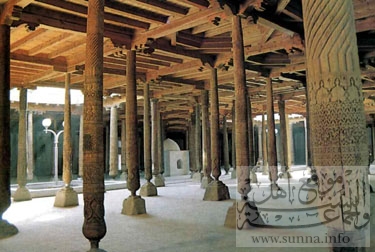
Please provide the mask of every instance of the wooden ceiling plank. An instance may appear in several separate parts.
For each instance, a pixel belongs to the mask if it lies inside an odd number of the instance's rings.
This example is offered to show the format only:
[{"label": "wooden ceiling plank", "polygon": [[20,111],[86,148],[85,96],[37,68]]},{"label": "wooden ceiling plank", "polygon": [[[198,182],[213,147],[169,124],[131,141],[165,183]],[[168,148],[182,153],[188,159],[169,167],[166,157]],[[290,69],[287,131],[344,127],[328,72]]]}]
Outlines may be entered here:
[{"label": "wooden ceiling plank", "polygon": [[[112,21],[117,22],[136,29],[144,29],[144,30],[149,28],[150,24],[137,20],[132,19],[127,17],[105,12],[104,15],[105,21]],[[58,0],[37,0],[37,2],[43,3],[54,6],[62,8],[62,9],[86,15],[87,13],[87,6],[82,6],[84,5],[77,4],[70,2]]]},{"label": "wooden ceiling plank", "polygon": [[189,9],[184,7],[171,4],[165,1],[151,0],[138,0],[136,1],[142,3],[153,6],[151,7],[155,12],[164,13],[168,15],[174,15],[178,16],[185,15],[188,13]]},{"label": "wooden ceiling plank", "polygon": [[[118,2],[111,0],[107,0],[105,4],[105,9],[109,8],[110,9],[116,10],[122,13],[126,13],[124,15],[131,17],[135,17],[133,18],[140,17],[144,19],[142,20],[148,20],[152,22],[155,22],[159,24],[165,24],[168,20],[168,16],[163,15],[159,14],[143,9],[138,8],[127,4]],[[131,14],[132,15],[127,15],[127,14]]]},{"label": "wooden ceiling plank", "polygon": [[25,43],[29,43],[37,39],[38,36],[48,31],[47,30],[47,29],[42,28],[38,28],[34,31],[30,31],[30,33],[26,36],[19,40],[18,40],[11,44],[11,52],[13,52],[23,46]]},{"label": "wooden ceiling plank", "polygon": [[35,46],[27,51],[29,56],[33,56],[46,49],[52,46],[56,46],[56,43],[61,43],[72,36],[74,34],[68,33],[62,33],[44,42],[39,43]]}]

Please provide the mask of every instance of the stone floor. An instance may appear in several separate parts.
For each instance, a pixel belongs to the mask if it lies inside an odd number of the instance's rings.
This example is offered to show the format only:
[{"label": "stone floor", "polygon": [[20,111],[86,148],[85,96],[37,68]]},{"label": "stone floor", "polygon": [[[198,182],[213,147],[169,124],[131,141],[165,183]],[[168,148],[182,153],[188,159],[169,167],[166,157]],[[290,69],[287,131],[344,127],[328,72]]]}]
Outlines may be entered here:
[{"label": "stone floor", "polygon": [[[121,214],[123,200],[129,196],[129,191],[125,189],[107,191],[105,195],[105,201],[107,233],[101,242],[100,247],[108,252],[121,252],[126,251],[137,252],[189,252],[252,251],[258,252],[275,251],[281,252],[292,251],[301,251],[300,248],[254,247],[236,248],[236,230],[227,228],[223,226],[228,207],[232,206],[236,195],[236,180],[232,179],[230,175],[220,177],[229,188],[232,200],[217,202],[202,201],[205,190],[201,189],[199,184],[191,180],[189,176],[166,177],[166,187],[158,187],[158,197],[145,197],[147,214],[136,216],[126,216]],[[42,252],[46,251],[71,252],[80,252],[89,250],[89,244],[82,234],[83,212],[83,205],[82,194],[79,194],[79,206],[70,208],[53,208],[54,197],[35,198],[31,201],[23,202],[14,202],[4,215],[4,218],[18,227],[19,231],[17,235],[0,241],[0,252]],[[268,235],[270,230],[255,228],[247,231],[249,236],[256,235]],[[305,247],[303,252],[319,252],[328,251],[328,248]],[[259,180],[265,184],[268,179],[257,172]],[[284,231],[276,231],[281,235]]]}]

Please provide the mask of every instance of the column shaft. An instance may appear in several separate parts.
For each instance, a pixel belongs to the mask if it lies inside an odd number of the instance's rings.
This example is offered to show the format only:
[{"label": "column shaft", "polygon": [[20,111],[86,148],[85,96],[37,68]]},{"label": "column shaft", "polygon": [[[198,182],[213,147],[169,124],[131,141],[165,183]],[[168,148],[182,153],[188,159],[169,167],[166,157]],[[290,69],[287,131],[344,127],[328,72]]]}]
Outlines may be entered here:
[{"label": "column shaft", "polygon": [[158,149],[158,139],[159,141],[158,134],[158,119],[157,121],[158,114],[157,116],[158,110],[158,103],[157,99],[153,99],[151,100],[152,122],[152,126],[151,124],[152,130],[152,161],[153,171],[153,175],[159,175],[160,173]]},{"label": "column shaft", "polygon": [[236,170],[236,143],[235,139],[236,135],[236,127],[235,120],[236,122],[235,115],[235,100],[233,100],[232,111],[232,134],[231,136],[232,140],[231,144],[232,150],[231,157],[232,155],[232,162],[233,172],[232,174],[235,178]]},{"label": "column shaft", "polygon": [[20,89],[19,112],[19,119],[18,138],[18,142],[17,165],[17,180],[19,187],[25,187],[26,183],[26,177],[27,179],[26,172],[26,135],[27,131],[26,126],[26,121],[27,99],[27,89],[23,88]]},{"label": "column shaft", "polygon": [[266,125],[265,114],[263,111],[262,116],[262,133],[261,137],[262,145],[262,154],[263,166],[262,171],[263,169],[263,175],[267,175],[269,174],[268,163],[268,159],[267,144],[267,140]]},{"label": "column shaft", "polygon": [[136,52],[132,50],[127,50],[127,61],[126,72],[127,76],[126,95],[126,133],[126,140],[127,138],[126,147],[127,160],[126,162],[128,169],[128,188],[131,192],[132,196],[136,196],[136,191],[140,188],[139,167],[138,160],[137,123],[137,97],[136,81],[135,77],[136,73]]},{"label": "column shaft", "polygon": [[149,89],[149,85],[148,83],[144,83],[144,113],[143,117],[144,147],[144,160],[145,178],[149,183],[152,178],[152,173],[151,154],[151,132],[150,123],[151,125],[150,118],[150,106]]},{"label": "column shaft", "polygon": [[0,172],[0,225],[2,225],[2,229],[0,229],[0,238],[8,237],[16,234],[18,231],[16,227],[3,220],[3,214],[9,207],[11,203],[10,180],[11,155],[10,150],[10,100],[9,96],[10,88],[10,27],[7,25],[0,24],[0,101]]},{"label": "column shaft", "polygon": [[63,180],[66,187],[69,187],[72,179],[72,172],[71,168],[72,162],[72,145],[71,122],[71,107],[70,90],[71,74],[67,73],[65,77],[65,93],[64,116],[64,122],[63,155]]},{"label": "column shaft", "polygon": [[228,136],[227,117],[225,116],[223,116],[223,143],[224,165],[224,169],[226,173],[227,175],[229,171],[229,147]]},{"label": "column shaft", "polygon": [[80,121],[79,136],[79,176],[82,177],[83,177],[83,168],[84,166],[83,161],[83,157],[84,149],[83,151],[84,141],[84,132],[83,124],[84,126],[83,117],[83,113],[80,117]]},{"label": "column shaft", "polygon": [[209,99],[207,90],[202,90],[202,141],[202,147],[203,151],[202,155],[203,169],[203,173],[205,178],[211,178],[211,160],[210,139],[210,133],[209,118],[208,101]]},{"label": "column shaft", "polygon": [[236,113],[235,120],[236,130],[235,128],[236,150],[236,163],[238,182],[239,194],[240,192],[242,198],[246,198],[250,190],[250,178],[249,180],[250,170],[248,132],[247,103],[247,92],[244,61],[244,54],[243,37],[241,19],[238,15],[232,16],[232,39],[233,53],[234,75],[234,89],[235,109]]},{"label": "column shaft", "polygon": [[270,174],[270,179],[273,185],[274,184],[275,184],[278,179],[277,155],[276,148],[275,122],[274,117],[273,91],[271,78],[267,78],[266,90],[267,96],[267,115],[268,137],[268,163]]},{"label": "column shaft", "polygon": [[28,113],[27,133],[27,180],[33,180],[33,175],[35,166],[34,157],[34,150],[33,146],[34,142],[33,135],[33,114],[30,110]]},{"label": "column shaft", "polygon": [[201,172],[202,168],[202,137],[201,133],[202,129],[201,126],[201,119],[200,104],[197,102],[195,106],[195,153],[196,151],[195,158],[195,164],[196,162],[195,172]]},{"label": "column shaft", "polygon": [[288,172],[289,171],[288,160],[288,145],[287,126],[287,116],[285,112],[285,101],[283,100],[279,100],[278,102],[280,121],[280,131],[281,149],[280,162],[282,171]]},{"label": "column shaft", "polygon": [[83,186],[84,212],[83,235],[90,241],[92,250],[99,247],[99,241],[106,235],[106,226],[104,218],[104,169],[103,165],[104,161],[103,138],[103,42],[104,18],[104,0],[89,0],[88,5],[86,51],[85,73],[84,94],[83,121],[84,129],[84,155],[83,159],[84,167]]},{"label": "column shaft", "polygon": [[216,67],[211,69],[210,94],[210,109],[211,115],[210,119],[211,131],[211,164],[212,174],[215,180],[219,180],[221,173],[220,165],[219,144],[219,109],[218,90],[217,75],[217,71]]},{"label": "column shaft", "polygon": [[109,159],[110,157],[109,166],[110,166],[109,175],[110,177],[115,178],[118,174],[118,110],[116,106],[112,106],[111,108],[110,115],[110,142]]},{"label": "column shaft", "polygon": [[[326,0],[317,1],[307,0],[302,2],[306,45],[306,57],[309,116],[311,129],[312,163],[316,169],[319,181],[319,190],[327,192],[321,199],[321,205],[328,204],[338,206],[330,211],[335,220],[328,223],[328,235],[337,235],[341,233],[349,238],[350,242],[345,244],[347,251],[354,250],[349,247],[364,247],[362,242],[366,239],[364,230],[358,230],[359,226],[369,221],[365,217],[369,212],[369,191],[367,171],[368,157],[366,124],[363,100],[361,74],[358,53],[353,5],[353,0],[344,0],[339,2]],[[354,197],[355,193],[355,212],[360,214],[352,221],[347,221],[346,214],[352,211]],[[344,178],[342,183],[327,183],[330,179],[337,182],[338,178]],[[323,214],[324,209],[320,208],[320,214]]]}]

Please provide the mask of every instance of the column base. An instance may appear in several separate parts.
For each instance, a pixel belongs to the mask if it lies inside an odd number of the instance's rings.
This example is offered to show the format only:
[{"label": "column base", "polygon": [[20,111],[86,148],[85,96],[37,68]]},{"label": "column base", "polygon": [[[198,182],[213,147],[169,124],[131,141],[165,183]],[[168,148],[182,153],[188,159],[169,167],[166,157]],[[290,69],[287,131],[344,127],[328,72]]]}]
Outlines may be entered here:
[{"label": "column base", "polygon": [[210,176],[206,177],[208,176],[204,176],[201,181],[201,188],[206,189],[207,187],[214,179]]},{"label": "column base", "polygon": [[203,200],[212,201],[218,201],[230,199],[229,191],[227,186],[221,181],[218,180],[216,181],[217,180],[213,181],[207,186]]},{"label": "column base", "polygon": [[157,196],[157,190],[156,186],[152,183],[150,182],[146,182],[145,184],[141,186],[140,191],[140,195],[144,197],[153,196]]},{"label": "column base", "polygon": [[108,175],[110,176],[108,177],[112,177],[110,178],[114,179],[118,176],[118,172],[116,171],[114,172],[110,171]]},{"label": "column base", "polygon": [[65,187],[58,191],[56,194],[54,205],[56,207],[67,207],[78,206],[79,204],[78,199],[78,195],[76,191],[73,188],[69,187]]},{"label": "column base", "polygon": [[231,179],[236,179],[237,178],[236,174],[236,170],[234,168],[231,173]]},{"label": "column base", "polygon": [[225,221],[224,226],[230,228],[235,228],[240,230],[243,229],[249,229],[252,225],[257,226],[262,226],[265,224],[261,218],[257,208],[253,202],[240,200],[236,202],[230,207],[228,209]]},{"label": "column base", "polygon": [[18,187],[13,197],[13,200],[16,201],[27,201],[32,199],[31,195],[28,189],[27,188],[23,186],[24,187]]},{"label": "column base", "polygon": [[255,172],[251,171],[250,174],[250,182],[253,183],[258,183],[258,181],[257,176]]},{"label": "column base", "polygon": [[201,183],[203,175],[202,173],[198,172],[194,172],[192,175],[192,180],[195,182]]},{"label": "column base", "polygon": [[18,232],[18,230],[16,226],[12,224],[11,224],[5,220],[0,220],[0,239],[1,239],[5,238],[10,237],[17,234]]},{"label": "column base", "polygon": [[164,175],[159,174],[158,175],[154,175],[154,185],[157,187],[164,187],[165,185],[165,180],[163,176]]},{"label": "column base", "polygon": [[127,215],[136,215],[145,214],[146,212],[145,204],[145,200],[143,199],[139,196],[129,196],[128,198],[123,201],[123,205],[122,214]]},{"label": "column base", "polygon": [[86,252],[108,252],[104,250],[99,248],[92,248]]},{"label": "column base", "polygon": [[264,167],[263,167],[262,171],[262,175],[269,175],[269,170]]}]

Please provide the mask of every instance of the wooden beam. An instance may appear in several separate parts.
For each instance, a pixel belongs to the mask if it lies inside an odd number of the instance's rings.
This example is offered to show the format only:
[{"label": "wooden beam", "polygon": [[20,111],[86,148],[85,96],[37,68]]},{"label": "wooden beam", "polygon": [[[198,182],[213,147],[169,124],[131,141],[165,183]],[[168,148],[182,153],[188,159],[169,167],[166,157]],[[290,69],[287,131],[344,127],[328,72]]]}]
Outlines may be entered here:
[{"label": "wooden beam", "polygon": [[155,0],[135,0],[138,2],[142,3],[153,6],[151,7],[153,11],[162,13],[166,13],[170,15],[185,15],[188,13],[189,9],[184,7],[173,4],[171,4],[165,1]]},{"label": "wooden beam", "polygon": [[33,56],[46,49],[52,46],[56,46],[58,42],[58,44],[59,44],[65,41],[73,35],[74,34],[68,33],[62,33],[46,41],[39,43],[27,51],[27,52],[29,56]]},{"label": "wooden beam", "polygon": [[132,47],[134,47],[146,44],[146,41],[151,38],[155,39],[159,38],[164,37],[177,32],[183,30],[189,29],[196,26],[207,22],[208,17],[223,12],[220,6],[215,6],[207,9],[187,16],[182,18],[177,19],[161,26],[157,28],[144,32],[136,33],[133,39]]},{"label": "wooden beam", "polygon": [[21,47],[26,43],[29,43],[33,41],[38,39],[38,36],[48,31],[44,28],[36,28],[36,30],[34,31],[30,31],[29,34],[22,38],[18,40],[11,44],[11,52],[13,52]]}]

